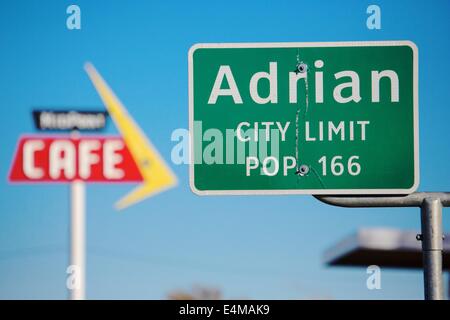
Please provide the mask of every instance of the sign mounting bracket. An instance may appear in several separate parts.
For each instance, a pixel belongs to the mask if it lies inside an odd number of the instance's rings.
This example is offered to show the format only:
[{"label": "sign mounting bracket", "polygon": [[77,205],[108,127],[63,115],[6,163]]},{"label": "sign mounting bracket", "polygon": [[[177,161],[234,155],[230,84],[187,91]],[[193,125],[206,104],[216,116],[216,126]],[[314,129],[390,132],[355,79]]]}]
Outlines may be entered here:
[{"label": "sign mounting bracket", "polygon": [[314,195],[315,198],[324,203],[335,206],[352,208],[361,207],[417,207],[421,208],[421,229],[422,234],[418,236],[418,240],[422,241],[423,262],[424,274],[424,295],[426,300],[444,300],[444,295],[442,273],[442,252],[443,248],[442,207],[450,207],[450,192],[417,192],[404,196],[322,196]]}]

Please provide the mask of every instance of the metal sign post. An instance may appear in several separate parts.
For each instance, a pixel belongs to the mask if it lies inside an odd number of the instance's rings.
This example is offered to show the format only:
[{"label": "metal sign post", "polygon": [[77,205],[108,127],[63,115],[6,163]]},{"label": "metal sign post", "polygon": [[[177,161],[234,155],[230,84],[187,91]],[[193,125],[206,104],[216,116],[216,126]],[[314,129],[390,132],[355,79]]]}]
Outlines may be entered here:
[{"label": "metal sign post", "polygon": [[443,242],[442,219],[442,207],[446,207],[450,206],[450,192],[419,192],[404,196],[358,196],[354,197],[338,196],[315,196],[318,200],[331,205],[343,207],[421,207],[421,226],[422,234],[418,235],[417,239],[422,241],[423,263],[424,273],[424,295],[426,300],[444,300],[444,295],[442,273],[442,258]]},{"label": "metal sign post", "polygon": [[70,236],[71,240],[70,247],[70,264],[74,272],[74,284],[73,288],[70,288],[70,300],[85,300],[85,276],[86,270],[85,255],[86,247],[85,216],[86,212],[85,207],[85,183],[80,180],[72,181],[70,186],[71,192],[71,207]]},{"label": "metal sign post", "polygon": [[[70,260],[69,262],[73,272],[72,276],[74,281],[73,286],[69,290],[69,295],[71,300],[85,300],[86,295],[85,294],[86,282],[85,278],[86,270],[86,221],[86,191],[85,182],[80,179],[76,179],[70,183]],[[75,140],[80,140],[80,135],[79,131],[72,131],[70,137]]]},{"label": "metal sign post", "polygon": [[424,285],[425,299],[430,300],[444,300],[444,295],[442,273],[442,258],[443,242],[442,219],[442,200],[437,197],[430,197],[423,200],[421,208],[421,226],[422,234],[418,236],[418,239],[422,241],[423,260],[424,270]]}]

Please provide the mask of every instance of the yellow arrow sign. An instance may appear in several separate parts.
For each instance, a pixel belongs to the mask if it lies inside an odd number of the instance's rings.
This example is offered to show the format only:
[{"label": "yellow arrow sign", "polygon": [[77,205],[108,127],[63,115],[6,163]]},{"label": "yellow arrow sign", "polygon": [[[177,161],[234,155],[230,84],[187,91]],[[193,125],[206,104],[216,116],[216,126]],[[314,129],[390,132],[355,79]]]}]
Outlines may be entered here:
[{"label": "yellow arrow sign", "polygon": [[122,209],[142,200],[174,186],[178,183],[175,175],[164,161],[156,149],[143,133],[139,127],[134,121],[125,108],[91,63],[85,63],[85,69],[118,129],[127,145],[134,160],[144,180],[143,184],[139,186],[115,204],[117,209]]}]

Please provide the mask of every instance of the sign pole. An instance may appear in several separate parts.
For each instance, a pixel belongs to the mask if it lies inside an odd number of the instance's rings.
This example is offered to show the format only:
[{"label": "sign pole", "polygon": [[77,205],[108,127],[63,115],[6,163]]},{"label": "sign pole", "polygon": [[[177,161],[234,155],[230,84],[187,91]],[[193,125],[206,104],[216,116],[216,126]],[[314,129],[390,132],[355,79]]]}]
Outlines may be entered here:
[{"label": "sign pole", "polygon": [[345,207],[417,207],[421,208],[421,226],[422,234],[418,235],[417,239],[422,241],[423,262],[424,274],[424,295],[426,300],[444,300],[442,268],[443,234],[442,227],[442,207],[446,207],[450,206],[450,192],[418,192],[405,196],[394,196],[390,197],[378,196],[362,196],[358,197],[334,196],[315,196],[318,200],[331,205]]},{"label": "sign pole", "polygon": [[71,192],[71,218],[70,225],[71,223],[70,232],[71,241],[70,248],[70,264],[73,269],[74,287],[69,289],[71,300],[85,300],[85,214],[86,210],[85,201],[85,184],[82,180],[77,180],[72,182],[70,186]]},{"label": "sign pole", "polygon": [[421,209],[421,216],[422,234],[418,237],[422,242],[424,274],[425,298],[427,300],[444,300],[444,294],[443,286],[442,265],[443,236],[442,227],[442,205],[439,198],[426,198],[423,202]]}]

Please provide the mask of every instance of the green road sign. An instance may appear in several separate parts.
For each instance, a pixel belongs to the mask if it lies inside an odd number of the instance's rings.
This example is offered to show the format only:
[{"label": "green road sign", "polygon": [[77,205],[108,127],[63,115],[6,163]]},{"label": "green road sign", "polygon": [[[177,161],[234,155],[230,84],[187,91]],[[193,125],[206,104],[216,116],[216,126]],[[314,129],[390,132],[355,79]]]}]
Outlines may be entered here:
[{"label": "green road sign", "polygon": [[410,41],[382,41],[377,42],[217,44],[197,44],[189,51],[189,102],[191,143],[190,186],[196,194],[406,194],[415,191],[419,182],[418,135],[418,48]]}]

